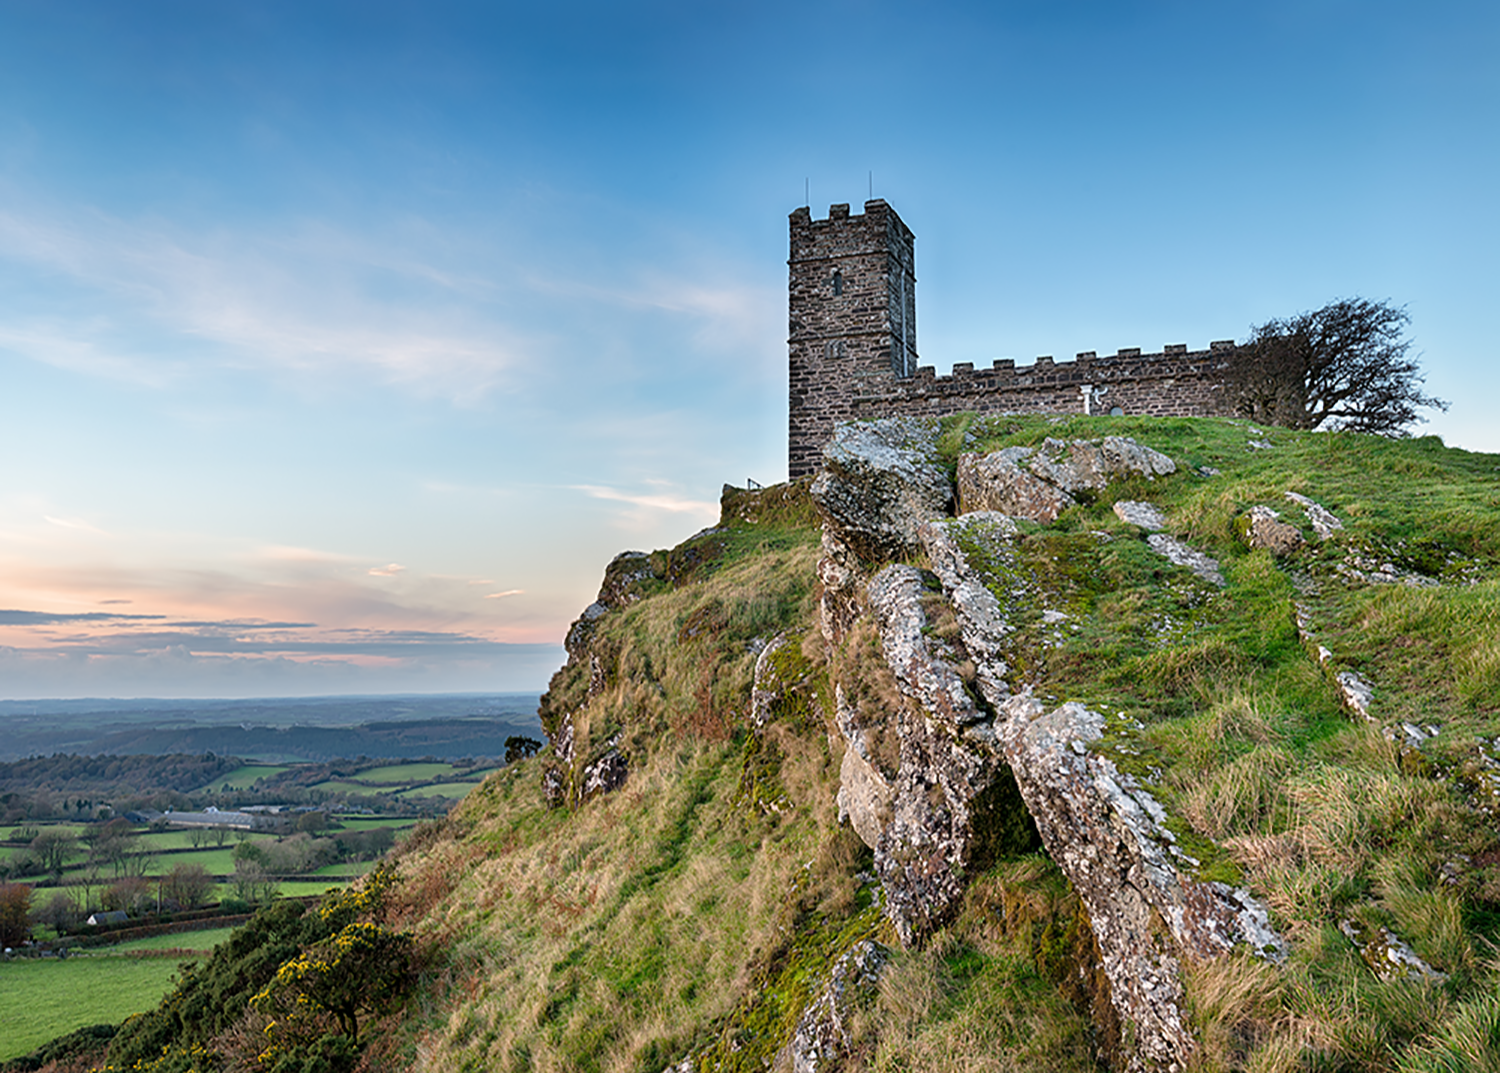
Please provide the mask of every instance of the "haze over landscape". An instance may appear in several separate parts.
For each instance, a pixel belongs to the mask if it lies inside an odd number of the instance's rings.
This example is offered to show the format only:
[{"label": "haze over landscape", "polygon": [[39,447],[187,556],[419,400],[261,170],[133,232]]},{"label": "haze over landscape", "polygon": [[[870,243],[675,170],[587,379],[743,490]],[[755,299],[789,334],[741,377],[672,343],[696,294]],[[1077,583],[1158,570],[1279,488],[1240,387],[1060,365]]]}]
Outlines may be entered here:
[{"label": "haze over landscape", "polygon": [[540,690],[563,658],[560,640],[617,550],[668,546],[714,521],[722,482],[780,481],[786,474],[786,213],[883,196],[917,232],[919,349],[934,366],[1246,337],[1250,325],[1354,294],[1406,305],[1430,392],[1453,403],[1416,431],[1474,451],[1500,451],[1494,333],[1499,11],[1481,3],[1189,3],[620,5],[41,3],[0,0],[0,420],[9,450],[0,485],[0,697],[217,697]]}]

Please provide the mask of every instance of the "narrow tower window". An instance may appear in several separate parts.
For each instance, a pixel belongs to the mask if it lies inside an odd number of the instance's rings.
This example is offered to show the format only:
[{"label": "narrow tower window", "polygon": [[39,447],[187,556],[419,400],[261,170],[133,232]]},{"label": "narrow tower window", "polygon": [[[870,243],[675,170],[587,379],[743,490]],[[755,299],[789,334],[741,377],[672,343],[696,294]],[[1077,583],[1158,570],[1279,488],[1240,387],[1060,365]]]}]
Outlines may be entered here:
[{"label": "narrow tower window", "polygon": [[832,294],[839,297],[843,291],[843,278],[840,270],[834,270],[832,277]]}]

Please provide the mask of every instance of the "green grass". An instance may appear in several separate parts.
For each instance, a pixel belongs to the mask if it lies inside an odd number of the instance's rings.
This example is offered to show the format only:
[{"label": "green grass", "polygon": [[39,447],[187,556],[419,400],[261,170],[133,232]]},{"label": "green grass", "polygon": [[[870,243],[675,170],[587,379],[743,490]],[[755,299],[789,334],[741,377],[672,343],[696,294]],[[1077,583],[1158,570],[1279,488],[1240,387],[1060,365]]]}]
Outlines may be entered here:
[{"label": "green grass", "polygon": [[172,985],[177,963],[168,958],[85,957],[65,959],[20,959],[0,963],[0,1061],[26,1054],[49,1040],[87,1025],[116,1022],[155,1006]]},{"label": "green grass", "polygon": [[399,792],[395,796],[401,799],[429,797],[441,797],[454,800],[461,799],[477,786],[479,782],[469,782],[456,782],[438,783],[406,790]]},{"label": "green grass", "polygon": [[103,954],[121,954],[142,950],[171,950],[175,949],[199,951],[208,951],[229,938],[235,928],[227,927],[172,933],[124,942],[104,949]]},{"label": "green grass", "polygon": [[341,876],[331,876],[324,879],[307,879],[285,880],[280,883],[276,893],[283,897],[301,897],[323,895],[327,890],[345,886],[347,881]]},{"label": "green grass", "polygon": [[331,794],[347,794],[373,796],[388,794],[394,787],[374,786],[346,779],[334,779],[317,783],[309,787],[310,790],[320,791]]},{"label": "green grass", "polygon": [[361,782],[372,783],[401,784],[422,781],[427,781],[453,775],[455,771],[454,765],[447,763],[409,763],[407,764],[392,765],[360,771],[356,779]]},{"label": "green grass", "polygon": [[262,779],[269,779],[289,769],[291,765],[249,764],[241,767],[201,787],[198,792],[233,790],[241,791],[250,789],[254,783]]},{"label": "green grass", "polygon": [[388,827],[398,832],[411,828],[419,822],[416,818],[390,818],[336,815],[336,819],[341,828],[348,830],[366,830],[381,827]]}]

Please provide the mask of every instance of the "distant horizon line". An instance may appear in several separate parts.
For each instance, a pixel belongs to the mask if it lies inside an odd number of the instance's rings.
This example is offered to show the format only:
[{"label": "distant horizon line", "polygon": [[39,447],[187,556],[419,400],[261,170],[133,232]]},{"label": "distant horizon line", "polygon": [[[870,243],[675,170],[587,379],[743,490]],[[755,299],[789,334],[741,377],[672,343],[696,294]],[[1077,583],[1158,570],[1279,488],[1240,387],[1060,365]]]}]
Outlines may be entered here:
[{"label": "distant horizon line", "polygon": [[0,698],[0,709],[11,706],[38,704],[126,703],[139,704],[159,703],[164,704],[227,704],[251,702],[306,702],[313,703],[344,700],[396,699],[417,698],[469,698],[523,696],[539,696],[545,689],[527,690],[447,691],[420,692],[346,693],[283,695],[252,695],[232,697],[85,696],[65,697]]}]

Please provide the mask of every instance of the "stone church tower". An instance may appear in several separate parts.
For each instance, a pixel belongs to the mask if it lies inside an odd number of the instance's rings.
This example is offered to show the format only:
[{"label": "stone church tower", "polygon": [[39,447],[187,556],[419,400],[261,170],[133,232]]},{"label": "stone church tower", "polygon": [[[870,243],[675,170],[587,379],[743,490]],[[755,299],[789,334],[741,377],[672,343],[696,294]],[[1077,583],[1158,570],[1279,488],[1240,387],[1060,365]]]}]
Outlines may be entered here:
[{"label": "stone church tower", "polygon": [[1037,357],[1032,365],[1018,366],[1013,359],[995,359],[987,369],[956,361],[950,375],[938,377],[932,365],[918,366],[915,326],[914,236],[885,200],[867,200],[862,215],[851,215],[847,204],[832,205],[827,220],[814,220],[806,206],[790,215],[789,302],[789,477],[794,479],[816,473],[836,423],[897,415],[939,417],[961,412],[1179,416],[1233,415],[1235,407],[1226,376],[1237,349],[1233,340],[1213,341],[1206,350],[1190,351],[1186,344],[1167,345],[1154,354],[1126,347],[1109,356],[1083,351],[1073,361],[1055,362],[1051,356]]},{"label": "stone church tower", "polygon": [[789,304],[790,396],[789,421],[789,477],[795,478],[815,472],[836,423],[860,415],[862,399],[889,395],[896,381],[909,380],[917,370],[915,308],[914,235],[884,199],[866,201],[863,215],[850,215],[849,204],[832,205],[827,220],[813,220],[808,207],[799,208],[790,215]]}]

